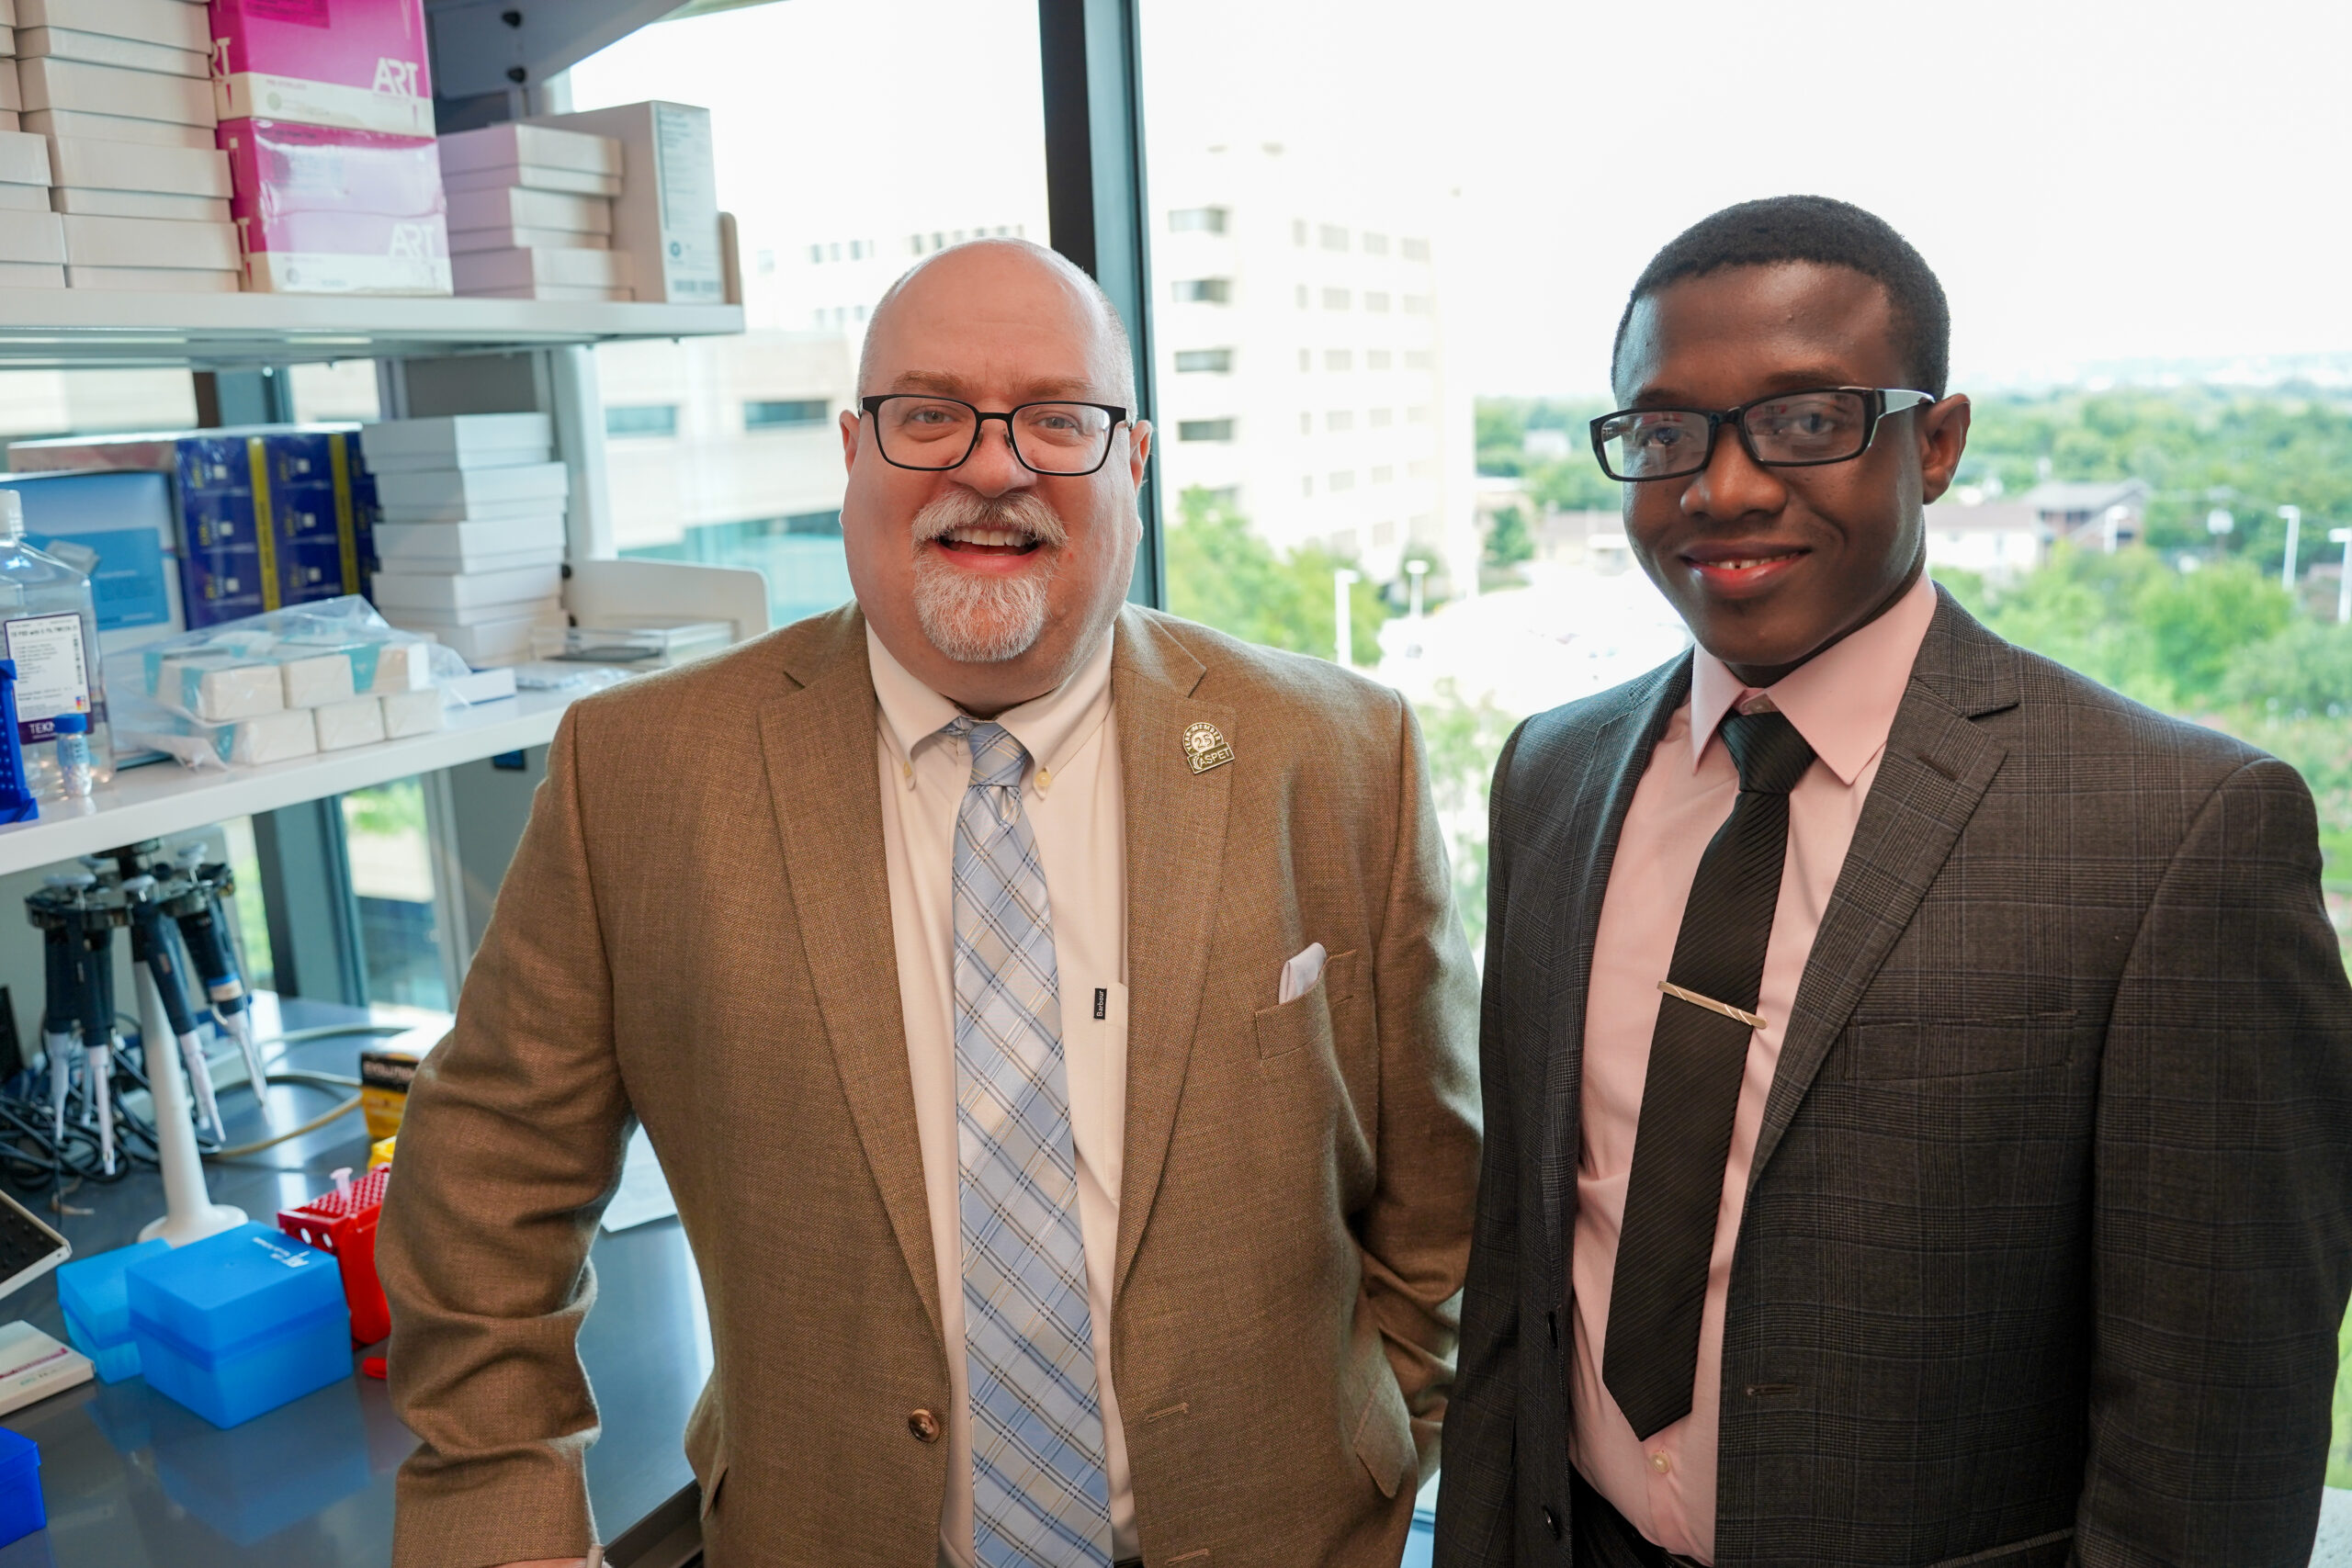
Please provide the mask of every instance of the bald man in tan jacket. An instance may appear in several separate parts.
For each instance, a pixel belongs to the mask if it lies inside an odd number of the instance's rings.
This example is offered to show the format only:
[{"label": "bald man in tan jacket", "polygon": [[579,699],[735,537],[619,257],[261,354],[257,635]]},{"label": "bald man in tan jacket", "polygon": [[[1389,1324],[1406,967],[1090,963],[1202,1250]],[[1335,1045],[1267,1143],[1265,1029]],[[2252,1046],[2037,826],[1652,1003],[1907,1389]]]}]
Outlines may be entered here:
[{"label": "bald man in tan jacket", "polygon": [[[1417,1487],[1436,1468],[1479,1153],[1474,991],[1411,712],[1395,694],[1316,660],[1271,652],[1123,603],[1138,530],[1134,500],[1148,452],[1115,319],[1085,277],[1035,247],[1000,242],[944,252],[902,281],[875,316],[858,409],[844,415],[844,537],[859,603],[705,662],[582,701],[568,716],[450,1035],[416,1077],[379,1250],[394,1312],[393,1397],[423,1444],[401,1472],[395,1562],[402,1568],[578,1561],[595,1547],[581,1460],[598,1426],[572,1343],[594,1292],[586,1255],[634,1116],[659,1151],[704,1280],[718,1364],[688,1429],[709,1564],[1319,1564],[1389,1568],[1399,1559]],[[1048,974],[1038,1092],[1075,1182],[1040,1201],[1040,1248],[1063,1237],[1070,1473],[1003,1481],[1003,1416],[1046,1398],[1003,1385],[970,1206],[990,1149],[975,1136],[965,839],[1012,823],[1050,897]],[[1012,736],[1012,773],[983,788],[982,735]]]}]

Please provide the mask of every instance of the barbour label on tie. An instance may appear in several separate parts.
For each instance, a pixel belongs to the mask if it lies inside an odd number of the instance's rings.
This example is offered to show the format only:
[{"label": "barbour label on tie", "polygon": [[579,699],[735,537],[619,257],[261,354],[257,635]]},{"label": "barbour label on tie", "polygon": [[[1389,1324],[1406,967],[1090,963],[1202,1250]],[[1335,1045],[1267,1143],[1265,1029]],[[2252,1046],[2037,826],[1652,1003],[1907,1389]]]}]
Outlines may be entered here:
[{"label": "barbour label on tie", "polygon": [[1217,727],[1206,721],[1196,721],[1186,728],[1182,738],[1185,755],[1192,773],[1198,774],[1231,761],[1234,758],[1234,752]]}]

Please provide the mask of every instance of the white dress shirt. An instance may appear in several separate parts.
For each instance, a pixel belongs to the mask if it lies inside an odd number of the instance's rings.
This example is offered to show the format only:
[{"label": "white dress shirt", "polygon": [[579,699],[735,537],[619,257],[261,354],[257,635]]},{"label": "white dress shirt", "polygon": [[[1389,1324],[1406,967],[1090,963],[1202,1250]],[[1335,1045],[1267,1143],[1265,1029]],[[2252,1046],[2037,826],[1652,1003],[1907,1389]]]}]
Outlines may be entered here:
[{"label": "white dress shirt", "polygon": [[[1058,689],[995,717],[1031,755],[1023,800],[1048,886],[1094,1356],[1105,1441],[1114,1558],[1139,1556],[1124,1435],[1112,1382],[1109,1333],[1123,1156],[1126,1051],[1126,907],[1123,784],[1110,689],[1111,637]],[[974,1568],[971,1430],[960,1241],[952,871],[957,819],[971,773],[968,744],[939,731],[962,710],[910,676],[867,627],[870,669],[880,707],[877,760],[897,966],[951,1379],[947,1487],[941,1522],[940,1563]]]}]

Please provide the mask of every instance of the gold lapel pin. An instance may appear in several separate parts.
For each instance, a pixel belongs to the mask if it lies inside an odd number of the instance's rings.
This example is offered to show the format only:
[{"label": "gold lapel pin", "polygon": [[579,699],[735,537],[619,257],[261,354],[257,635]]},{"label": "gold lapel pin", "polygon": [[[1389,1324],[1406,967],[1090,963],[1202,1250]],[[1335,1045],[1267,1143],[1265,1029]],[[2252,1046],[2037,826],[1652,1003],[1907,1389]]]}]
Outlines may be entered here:
[{"label": "gold lapel pin", "polygon": [[1182,738],[1186,759],[1193,773],[1198,774],[1233,761],[1234,752],[1217,728],[1207,721],[1196,721],[1186,728]]}]

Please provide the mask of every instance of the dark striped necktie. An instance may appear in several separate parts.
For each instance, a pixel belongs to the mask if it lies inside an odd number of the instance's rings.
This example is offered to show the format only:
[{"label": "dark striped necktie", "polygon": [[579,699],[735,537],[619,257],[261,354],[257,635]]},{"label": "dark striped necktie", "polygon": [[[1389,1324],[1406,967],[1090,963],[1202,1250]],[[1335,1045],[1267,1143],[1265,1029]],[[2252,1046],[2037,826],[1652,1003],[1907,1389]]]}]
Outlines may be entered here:
[{"label": "dark striped necktie", "polygon": [[1738,770],[1741,786],[1729,817],[1709,843],[1694,876],[1660,1004],[1646,1072],[1605,1334],[1602,1380],[1640,1439],[1646,1438],[1690,1412],[1699,1337],[1734,1122],[1757,1008],[1786,852],[1790,795],[1815,753],[1784,715],[1770,712],[1728,716],[1718,730]]}]

